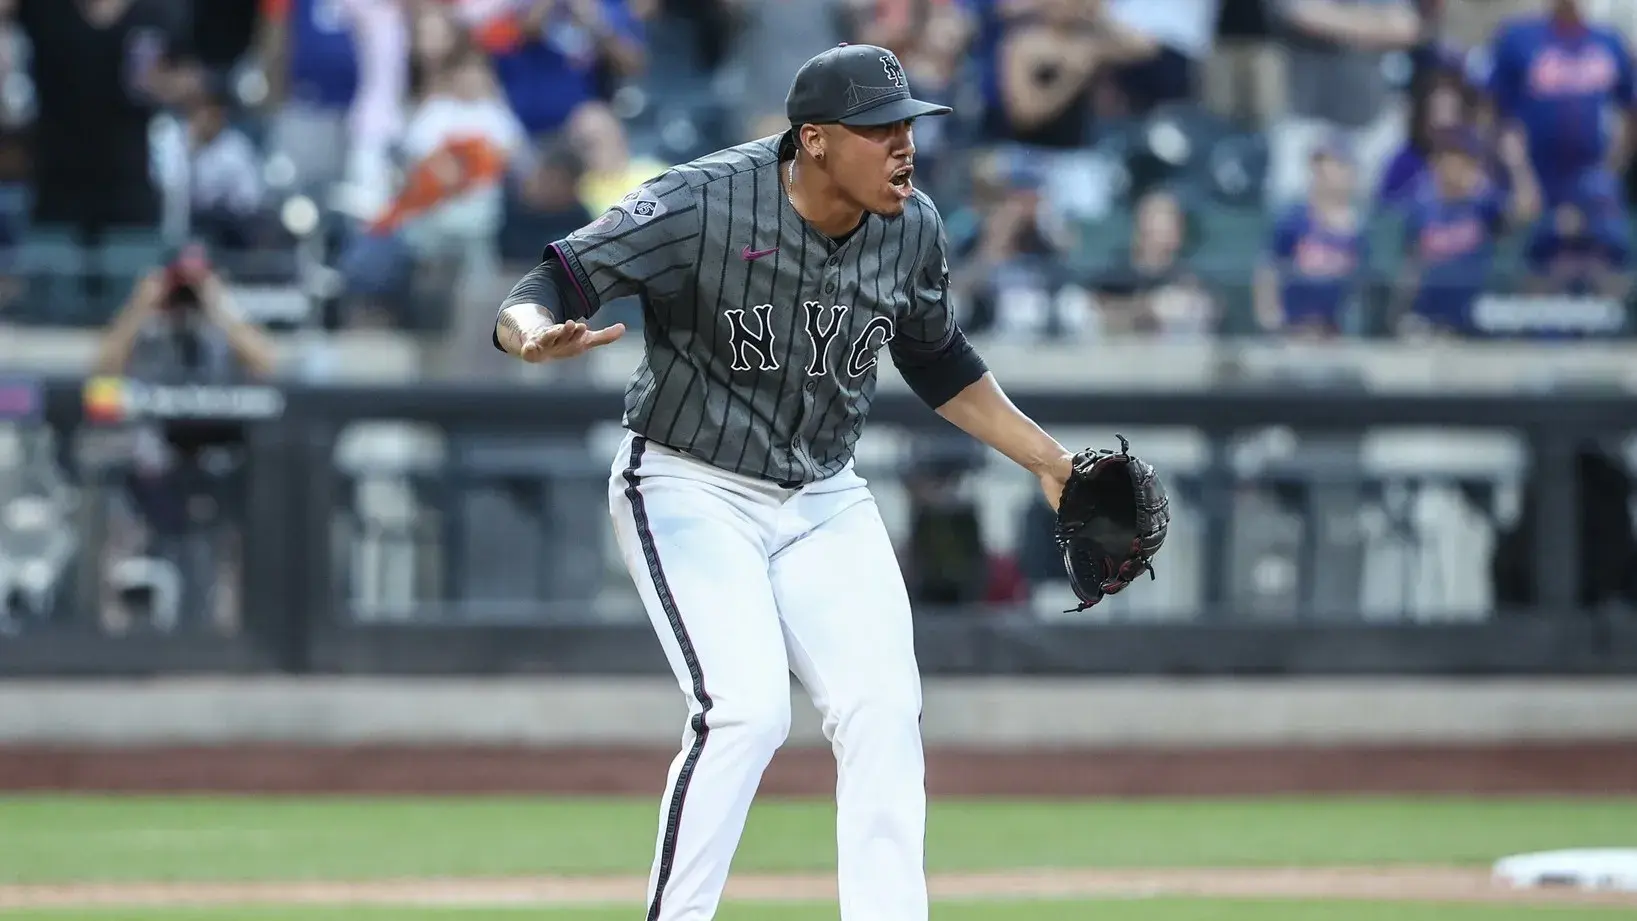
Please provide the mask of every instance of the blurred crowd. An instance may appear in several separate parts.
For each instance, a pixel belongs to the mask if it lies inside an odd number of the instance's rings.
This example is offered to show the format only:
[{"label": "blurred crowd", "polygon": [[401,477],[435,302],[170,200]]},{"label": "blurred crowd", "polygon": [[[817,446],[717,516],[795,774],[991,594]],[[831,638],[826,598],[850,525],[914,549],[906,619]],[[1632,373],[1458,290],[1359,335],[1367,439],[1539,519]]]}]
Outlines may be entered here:
[{"label": "blurred crowd", "polygon": [[[840,41],[886,45],[903,61],[917,96],[952,105],[957,114],[916,125],[916,179],[941,205],[954,253],[950,293],[975,338],[1090,342],[1116,337],[1463,338],[1561,339],[1629,336],[1635,84],[1629,39],[1637,14],[1632,0],[0,0],[0,323],[98,331],[94,373],[189,383],[255,381],[276,373],[268,327],[316,332],[369,327],[453,343],[469,371],[499,368],[487,341],[495,304],[543,249],[674,163],[784,129],[784,95],[798,64]],[[146,592],[148,607],[234,619],[246,449],[240,427],[144,423],[105,473],[124,510],[103,524],[99,587],[113,600]],[[975,461],[959,451],[912,462],[905,564],[917,600],[1015,602],[1061,572],[1049,541],[992,554],[961,488]],[[0,633],[20,596],[40,610],[69,551],[44,539],[30,551],[0,527]],[[512,552],[533,520],[495,524],[524,503],[503,496],[474,516]],[[1018,533],[1049,535],[1049,509],[1034,505]],[[58,487],[9,483],[0,464],[0,494],[49,495]],[[546,523],[579,542],[574,516],[552,512]],[[640,323],[640,310],[614,304],[605,319]],[[32,553],[52,566],[9,565]]]},{"label": "blurred crowd", "polygon": [[840,41],[880,43],[900,55],[918,94],[954,105],[957,115],[916,126],[918,181],[940,201],[958,257],[952,289],[971,332],[1026,339],[1134,335],[1461,336],[1592,337],[1627,333],[1632,60],[1625,35],[1637,4],[1573,0],[0,0],[0,243],[5,255],[0,321],[56,325],[103,326],[184,243],[200,243],[229,285],[289,290],[298,305],[279,316],[330,328],[372,326],[445,333],[463,326],[460,291],[479,304],[557,238],[669,165],[735,142],[782,131],[784,91],[802,59]]}]

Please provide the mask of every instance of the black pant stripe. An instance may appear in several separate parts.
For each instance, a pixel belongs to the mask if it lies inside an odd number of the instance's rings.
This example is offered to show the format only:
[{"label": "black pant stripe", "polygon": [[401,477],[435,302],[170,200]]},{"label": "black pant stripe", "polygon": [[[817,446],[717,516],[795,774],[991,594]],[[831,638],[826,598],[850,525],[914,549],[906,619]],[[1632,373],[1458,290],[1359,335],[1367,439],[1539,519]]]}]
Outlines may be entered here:
[{"label": "black pant stripe", "polygon": [[640,480],[638,470],[647,439],[641,436],[634,436],[628,466],[622,473],[626,483],[625,495],[631,505],[633,517],[649,576],[685,663],[700,711],[690,722],[695,738],[678,774],[671,796],[661,848],[654,895],[647,914],[648,921],[658,921],[664,892],[673,868],[682,812],[689,784],[706,742],[709,732],[706,717],[712,706],[701,667],[662,567],[639,486]]}]

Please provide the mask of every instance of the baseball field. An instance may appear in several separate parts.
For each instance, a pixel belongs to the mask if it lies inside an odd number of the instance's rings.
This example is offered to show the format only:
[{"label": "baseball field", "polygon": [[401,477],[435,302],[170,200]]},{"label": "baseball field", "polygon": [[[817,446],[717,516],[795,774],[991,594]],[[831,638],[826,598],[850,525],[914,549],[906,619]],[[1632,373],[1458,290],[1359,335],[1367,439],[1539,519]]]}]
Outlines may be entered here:
[{"label": "baseball field", "polygon": [[[93,796],[48,794],[0,798],[0,914],[9,919],[235,921],[245,919],[444,921],[535,918],[628,921],[639,916],[657,809],[650,797],[452,796]],[[1491,862],[1507,854],[1555,848],[1637,846],[1637,797],[1476,797],[1269,797],[1210,799],[933,799],[927,843],[937,919],[1183,921],[1196,919],[1321,921],[1453,919],[1491,921],[1637,917],[1637,894],[1504,889],[1488,880]],[[833,806],[824,799],[774,798],[756,805],[738,858],[723,921],[833,919]]]}]

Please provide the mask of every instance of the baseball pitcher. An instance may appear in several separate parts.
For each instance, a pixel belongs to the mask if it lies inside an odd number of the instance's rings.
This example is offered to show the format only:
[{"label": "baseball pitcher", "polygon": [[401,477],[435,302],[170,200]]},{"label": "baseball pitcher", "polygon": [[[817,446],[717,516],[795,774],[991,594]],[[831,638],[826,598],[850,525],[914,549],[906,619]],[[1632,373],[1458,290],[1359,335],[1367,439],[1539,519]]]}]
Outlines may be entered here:
[{"label": "baseball pitcher", "polygon": [[[546,247],[542,262],[518,283],[498,314],[495,346],[529,363],[569,358],[620,338],[623,326],[593,331],[585,321],[610,299],[637,294],[644,309],[645,356],[626,390],[624,440],[610,472],[610,510],[619,546],[690,709],[681,750],[670,767],[649,886],[647,921],[704,921],[714,916],[758,781],[790,728],[790,675],[794,673],[819,708],[837,759],[839,890],[843,921],[925,921],[928,911],[923,861],[925,806],[920,687],[908,598],[887,531],[852,455],[873,399],[883,349],[916,394],[949,421],[1036,475],[1052,507],[1081,471],[1143,471],[1139,464],[1077,458],[1013,406],[959,329],[950,309],[944,228],[934,203],[914,188],[913,120],[951,111],[914,98],[897,57],[879,46],[843,45],[820,53],[800,67],[787,97],[788,131],[700,157],[650,181],[586,227]],[[1155,493],[1137,490],[1114,504],[1151,513],[1114,546],[1093,553],[1076,535],[1117,533],[1085,508],[1059,529],[1082,598],[1120,590],[1157,549]]]}]

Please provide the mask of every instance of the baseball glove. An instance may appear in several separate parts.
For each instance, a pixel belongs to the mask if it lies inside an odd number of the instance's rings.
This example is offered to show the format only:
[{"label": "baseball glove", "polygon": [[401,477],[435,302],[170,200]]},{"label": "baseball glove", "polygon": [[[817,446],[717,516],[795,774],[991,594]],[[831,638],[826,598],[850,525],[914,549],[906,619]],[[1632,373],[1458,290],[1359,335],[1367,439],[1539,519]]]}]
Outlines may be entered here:
[{"label": "baseball glove", "polygon": [[1068,613],[1082,611],[1100,602],[1105,596],[1117,593],[1145,572],[1155,579],[1151,561],[1166,539],[1170,518],[1168,495],[1153,466],[1129,454],[1129,442],[1119,434],[1120,452],[1087,449],[1076,454],[1056,512],[1055,538],[1061,547],[1069,581],[1082,604]]}]

